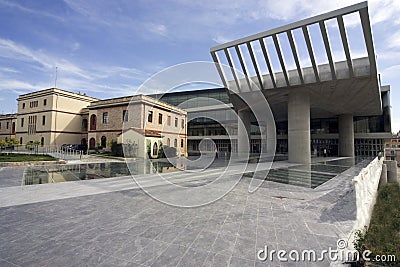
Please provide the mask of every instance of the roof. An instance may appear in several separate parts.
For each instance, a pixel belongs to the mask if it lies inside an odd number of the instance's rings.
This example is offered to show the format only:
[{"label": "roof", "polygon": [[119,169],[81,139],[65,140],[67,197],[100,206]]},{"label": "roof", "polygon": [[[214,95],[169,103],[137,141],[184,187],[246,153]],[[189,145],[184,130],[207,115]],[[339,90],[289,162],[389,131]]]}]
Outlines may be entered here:
[{"label": "roof", "polygon": [[56,88],[47,88],[49,89],[45,89],[25,94],[19,95],[18,101],[19,100],[28,99],[30,98],[37,97],[45,95],[57,94],[61,94],[68,97],[81,99],[87,101],[96,101],[99,99],[89,96],[88,96],[84,93],[77,93],[62,89]]},{"label": "roof", "polygon": [[146,129],[136,128],[134,127],[132,127],[128,129],[124,129],[119,135],[121,135],[129,131],[133,131],[138,133],[146,137],[156,137],[161,138],[162,136],[160,131]]},{"label": "roof", "polygon": [[[282,115],[282,119],[287,118],[287,111],[283,104],[288,102],[288,93],[292,90],[304,89],[310,92],[311,115],[326,117],[349,113],[358,116],[380,115],[382,111],[382,104],[376,64],[375,55],[367,2],[363,2],[283,26],[219,45],[211,48],[210,52],[223,84],[231,94],[245,94],[261,90],[270,104],[274,114]],[[360,41],[365,43],[367,56],[362,58],[352,58],[346,31],[346,26],[343,17],[349,14],[358,14],[358,21],[351,22],[360,24],[363,37]],[[340,42],[335,47],[343,47],[345,61],[334,62],[331,48],[334,41]],[[327,59],[327,63],[318,65],[313,44],[322,44],[324,55]],[[336,23],[341,38],[332,38],[331,34],[326,25],[327,21]],[[315,26],[319,31],[322,42],[310,33],[310,26]],[[305,49],[301,55],[298,49],[296,41],[300,41],[305,44]],[[290,69],[286,56],[291,58],[294,63],[294,68]],[[246,108],[237,103],[233,103],[236,109]],[[279,43],[289,43],[286,47],[288,51],[283,51],[284,46]],[[305,61],[309,61],[311,66],[303,66]],[[300,31],[299,35],[294,38],[295,31]],[[277,58],[277,64],[273,66],[273,59]],[[261,64],[267,68],[260,68]],[[222,64],[227,61],[227,65]],[[280,69],[278,72],[274,68]]]},{"label": "roof", "polygon": [[173,111],[180,114],[187,114],[187,112],[173,105],[167,103],[163,101],[146,95],[140,94],[139,95],[119,97],[101,100],[96,101],[91,103],[88,107],[90,109],[94,109],[108,107],[118,106],[125,105],[127,106],[132,104],[141,103],[146,103],[155,107],[170,111]]}]

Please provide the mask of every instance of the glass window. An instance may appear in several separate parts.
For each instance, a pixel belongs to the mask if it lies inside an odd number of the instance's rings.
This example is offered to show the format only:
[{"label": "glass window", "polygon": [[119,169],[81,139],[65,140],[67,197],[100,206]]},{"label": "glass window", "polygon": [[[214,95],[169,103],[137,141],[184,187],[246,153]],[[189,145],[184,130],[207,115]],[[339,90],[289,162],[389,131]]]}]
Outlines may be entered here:
[{"label": "glass window", "polygon": [[6,122],[6,129],[9,129],[9,122]]},{"label": "glass window", "polygon": [[108,112],[104,112],[103,115],[103,124],[108,124],[109,119],[108,121],[109,118],[108,115]]},{"label": "glass window", "polygon": [[45,124],[46,117],[44,116],[42,116],[42,125],[46,125]]},{"label": "glass window", "polygon": [[178,118],[175,118],[175,127],[178,127]]},{"label": "glass window", "polygon": [[184,146],[184,139],[181,139],[181,148],[185,147]]},{"label": "glass window", "polygon": [[177,139],[174,139],[174,147],[177,147]]},{"label": "glass window", "polygon": [[123,112],[122,116],[123,114],[122,119],[125,123],[126,122],[128,121],[128,111],[127,110],[123,110]]},{"label": "glass window", "polygon": [[181,121],[181,128],[184,128],[185,124],[185,120],[183,118]]},{"label": "glass window", "polygon": [[21,118],[21,127],[24,127],[24,118]]},{"label": "glass window", "polygon": [[153,111],[149,111],[148,114],[148,122],[150,122],[150,124],[153,120]]},{"label": "glass window", "polygon": [[47,99],[44,99],[43,104],[45,107],[47,104]]},{"label": "glass window", "polygon": [[168,116],[167,119],[167,125],[170,126],[171,124],[171,116]]},{"label": "glass window", "polygon": [[25,103],[22,103],[22,109],[25,109]]},{"label": "glass window", "polygon": [[162,124],[163,116],[160,112],[159,114],[158,121],[159,124]]}]

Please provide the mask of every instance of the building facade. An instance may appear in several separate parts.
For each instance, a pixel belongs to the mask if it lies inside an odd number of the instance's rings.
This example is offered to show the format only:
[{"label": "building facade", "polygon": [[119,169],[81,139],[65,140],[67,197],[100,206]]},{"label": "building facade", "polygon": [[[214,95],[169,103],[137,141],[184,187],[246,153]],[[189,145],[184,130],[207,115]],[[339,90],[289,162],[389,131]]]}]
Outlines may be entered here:
[{"label": "building facade", "polygon": [[[136,154],[144,157],[150,145],[152,149],[150,155],[155,158],[162,146],[175,147],[177,155],[187,155],[187,112],[172,105],[144,95],[130,96],[101,100],[81,94],[55,88],[51,88],[22,95],[18,99],[18,113],[0,115],[0,138],[4,140],[15,137],[22,145],[35,142],[42,146],[59,148],[65,144],[79,144],[90,149],[104,149],[109,150],[113,141],[124,140],[121,136],[123,132],[132,129],[142,134],[145,141],[151,143],[145,146],[146,152],[141,151]],[[157,150],[153,149],[156,142]]]},{"label": "building facade", "polygon": [[[151,142],[151,151],[153,152],[154,144],[157,143],[157,152],[161,146],[175,147],[178,155],[187,155],[186,147],[187,145],[187,112],[172,105],[145,95],[138,95],[131,97],[123,97],[96,101],[91,103],[87,109],[87,115],[88,121],[84,121],[86,117],[83,120],[83,124],[88,123],[88,133],[86,141],[82,138],[81,143],[88,141],[89,148],[92,149],[98,146],[107,147],[109,141],[124,141],[122,134],[130,135],[129,130],[132,129],[141,134]],[[155,152],[150,155],[155,156]],[[146,144],[146,150],[148,149]]]},{"label": "building facade", "polygon": [[18,97],[18,109],[16,125],[16,138],[21,144],[25,144],[29,142],[39,142],[43,146],[51,146],[58,147],[64,144],[79,144],[82,131],[82,124],[81,111],[97,99],[92,97],[55,88],[51,88],[35,92],[21,95]]},{"label": "building facade", "polygon": [[398,166],[400,166],[400,135],[398,134],[397,136],[393,136],[391,140],[389,142],[385,142],[385,159],[388,160],[397,161]]},{"label": "building facade", "polygon": [[15,138],[16,132],[16,125],[17,115],[15,114],[3,114],[5,115],[0,115],[0,140],[7,140],[11,138]]},{"label": "building facade", "polygon": [[[210,53],[220,77],[222,85],[227,89],[230,100],[244,124],[244,128],[249,129],[253,124],[271,130],[265,122],[256,119],[264,116],[258,109],[259,114],[254,114],[254,101],[265,97],[269,104],[261,103],[267,111],[270,108],[277,125],[278,132],[277,152],[288,151],[288,161],[295,163],[310,164],[313,154],[321,154],[321,150],[333,155],[352,157],[359,155],[372,156],[383,150],[384,141],[391,138],[390,117],[389,88],[381,85],[377,67],[367,2],[356,4],[276,28],[268,30],[212,47]],[[352,22],[362,29],[360,41],[365,46],[365,51],[362,55],[351,53],[346,22],[343,18],[352,13],[358,18]],[[238,147],[241,151],[249,140],[248,131],[238,131]],[[334,61],[332,46],[341,47],[346,59]],[[340,34],[340,38],[332,38],[332,33],[326,29],[329,22],[335,23]],[[313,45],[322,39],[322,48],[319,55],[315,53]],[[298,43],[305,44],[305,49],[297,50]],[[317,34],[309,34],[314,26],[317,30]],[[322,61],[316,60],[317,56],[327,58]],[[272,147],[268,147],[267,152],[272,153]],[[281,43],[290,44],[284,48]],[[301,33],[294,38],[296,32]],[[268,119],[270,114],[264,114]]]},{"label": "building facade", "polygon": [[[153,95],[156,97],[161,97],[162,101],[175,105],[181,105],[188,113],[188,151],[189,155],[195,155],[199,153],[199,147],[200,141],[206,138],[212,139],[216,145],[219,152],[223,153],[228,152],[237,152],[237,141],[238,127],[237,118],[231,118],[227,117],[227,107],[219,105],[211,105],[212,101],[207,102],[204,98],[212,98],[227,104],[230,108],[234,108],[230,101],[227,89],[223,88],[209,89],[167,93],[161,96]],[[381,86],[381,95],[383,110],[382,115],[368,116],[355,116],[353,120],[354,134],[354,150],[356,156],[376,156],[380,152],[384,151],[385,143],[390,140],[391,136],[390,101],[390,86]],[[339,116],[333,116],[324,118],[310,118],[310,149],[312,152],[312,156],[322,156],[324,148],[330,156],[339,156]],[[276,154],[281,157],[287,157],[288,153],[288,119],[276,119],[276,135],[277,139]],[[261,148],[261,133],[259,128],[255,125],[251,125],[250,153],[258,153]],[[217,117],[221,123],[208,119],[213,112],[213,117]],[[196,98],[203,98],[201,103],[197,101],[193,102],[187,101]],[[228,128],[224,128],[221,124],[228,125]],[[230,140],[228,133],[230,134],[233,140]]]}]

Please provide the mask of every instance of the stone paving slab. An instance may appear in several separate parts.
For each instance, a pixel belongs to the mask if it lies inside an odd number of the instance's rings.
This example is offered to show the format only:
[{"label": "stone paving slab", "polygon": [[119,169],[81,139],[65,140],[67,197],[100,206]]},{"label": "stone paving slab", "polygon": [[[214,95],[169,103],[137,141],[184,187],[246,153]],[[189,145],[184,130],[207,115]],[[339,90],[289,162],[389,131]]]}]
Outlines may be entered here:
[{"label": "stone paving slab", "polygon": [[[172,207],[152,199],[142,191],[136,188],[119,191],[91,194],[18,205],[11,205],[0,208],[0,266],[330,266],[329,261],[314,263],[268,261],[264,262],[257,259],[256,252],[263,248],[292,250],[315,249],[317,252],[330,247],[335,249],[337,240],[347,236],[353,227],[355,216],[352,204],[351,177],[358,170],[350,170],[329,181],[330,185],[312,190],[293,186],[266,182],[253,194],[248,193],[249,180],[244,179],[228,194],[218,201],[202,207],[194,208],[182,208]],[[67,191],[76,188],[67,186],[72,183],[59,183]],[[39,186],[48,190],[52,187]],[[41,189],[37,193],[46,191]]]}]

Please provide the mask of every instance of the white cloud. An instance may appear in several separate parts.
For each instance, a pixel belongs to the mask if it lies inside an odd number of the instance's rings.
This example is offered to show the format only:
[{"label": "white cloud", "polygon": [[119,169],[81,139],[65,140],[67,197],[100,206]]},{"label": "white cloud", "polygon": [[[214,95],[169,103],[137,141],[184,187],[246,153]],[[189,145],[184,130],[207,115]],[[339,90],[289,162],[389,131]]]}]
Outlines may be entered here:
[{"label": "white cloud", "polygon": [[150,23],[146,25],[146,27],[149,31],[157,34],[158,35],[164,36],[166,37],[168,32],[167,27],[165,25],[161,24],[154,23]]},{"label": "white cloud", "polygon": [[0,72],[15,73],[19,73],[21,72],[12,68],[4,67],[0,67]]},{"label": "white cloud", "polygon": [[25,13],[28,13],[33,15],[42,17],[46,17],[60,21],[64,21],[64,19],[62,16],[58,16],[50,13],[45,12],[41,10],[27,8],[26,6],[23,6],[19,4],[15,1],[10,1],[0,0],[0,5],[10,8],[19,9],[17,10],[21,11]]},{"label": "white cloud", "polygon": [[220,35],[219,35],[214,38],[212,40],[219,44],[222,44],[233,40],[233,39]]}]

